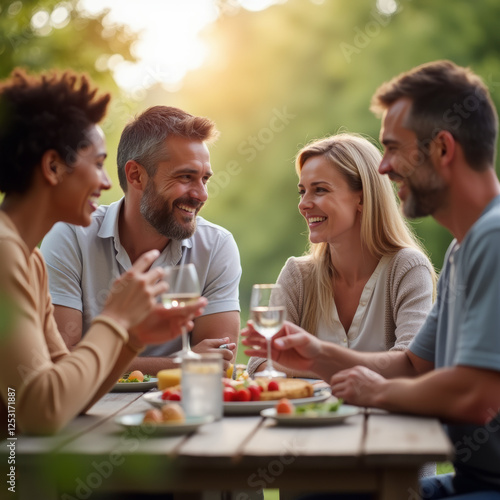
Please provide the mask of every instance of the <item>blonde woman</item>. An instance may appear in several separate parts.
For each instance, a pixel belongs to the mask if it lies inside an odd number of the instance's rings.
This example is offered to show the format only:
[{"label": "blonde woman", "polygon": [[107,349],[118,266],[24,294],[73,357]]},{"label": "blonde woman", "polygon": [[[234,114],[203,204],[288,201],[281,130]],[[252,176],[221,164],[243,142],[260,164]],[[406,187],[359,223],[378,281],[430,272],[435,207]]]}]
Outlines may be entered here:
[{"label": "blonde woman", "polygon": [[[299,151],[296,160],[296,170],[299,177],[299,210],[308,225],[311,246],[307,256],[289,258],[277,279],[286,293],[287,319],[321,339],[361,351],[405,350],[422,325],[432,305],[436,279],[435,272],[423,249],[400,213],[390,181],[377,172],[382,157],[379,151],[369,140],[357,135],[344,133],[313,142]],[[261,358],[250,358],[248,369],[251,374],[264,369],[266,361]],[[315,376],[309,373],[278,366],[290,376]]]}]

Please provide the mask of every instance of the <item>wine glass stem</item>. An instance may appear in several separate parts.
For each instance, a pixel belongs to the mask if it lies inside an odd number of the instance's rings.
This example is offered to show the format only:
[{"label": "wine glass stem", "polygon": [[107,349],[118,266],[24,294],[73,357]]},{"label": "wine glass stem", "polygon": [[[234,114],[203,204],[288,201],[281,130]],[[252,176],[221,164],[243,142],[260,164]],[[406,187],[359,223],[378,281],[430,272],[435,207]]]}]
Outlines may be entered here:
[{"label": "wine glass stem", "polygon": [[186,352],[191,350],[190,346],[189,337],[189,333],[188,333],[186,328],[182,328],[182,350]]},{"label": "wine glass stem", "polygon": [[274,370],[273,363],[272,365],[271,348],[271,343],[272,339],[271,338],[267,338],[266,341],[267,341],[267,345],[268,369],[269,371]]}]

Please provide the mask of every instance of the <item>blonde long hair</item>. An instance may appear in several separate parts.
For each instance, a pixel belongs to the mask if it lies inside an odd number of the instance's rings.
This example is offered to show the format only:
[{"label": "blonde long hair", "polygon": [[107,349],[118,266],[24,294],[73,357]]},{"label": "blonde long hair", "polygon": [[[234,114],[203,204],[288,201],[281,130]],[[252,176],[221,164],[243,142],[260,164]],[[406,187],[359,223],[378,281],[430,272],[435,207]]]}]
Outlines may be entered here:
[{"label": "blonde long hair", "polygon": [[[352,191],[363,191],[363,209],[361,219],[361,240],[371,254],[379,259],[386,255],[391,256],[404,248],[413,248],[428,255],[401,214],[392,185],[388,177],[377,172],[382,158],[381,154],[375,145],[360,135],[348,133],[342,133],[337,135],[314,141],[302,148],[297,155],[295,166],[299,177],[306,161],[311,157],[322,156],[331,162],[332,167],[337,169],[344,177]],[[306,258],[311,264],[311,272],[307,273],[305,287],[306,292],[303,308],[303,318],[301,324],[306,330],[315,333],[319,317],[326,320],[333,305],[333,283],[335,276],[334,257],[327,242],[317,244],[311,243]],[[435,274],[432,280],[436,281]]]}]

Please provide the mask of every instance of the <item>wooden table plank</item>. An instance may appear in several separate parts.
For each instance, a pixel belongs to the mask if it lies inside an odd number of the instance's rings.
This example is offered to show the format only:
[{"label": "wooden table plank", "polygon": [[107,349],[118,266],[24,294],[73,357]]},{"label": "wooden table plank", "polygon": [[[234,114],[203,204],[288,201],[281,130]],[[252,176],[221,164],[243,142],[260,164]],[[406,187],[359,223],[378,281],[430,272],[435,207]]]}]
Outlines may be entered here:
[{"label": "wooden table plank", "polygon": [[318,462],[323,463],[326,458],[331,465],[335,463],[347,465],[347,461],[352,463],[358,460],[363,449],[364,429],[364,415],[360,414],[349,418],[343,423],[339,425],[330,425],[314,427],[278,427],[272,419],[267,419],[257,432],[245,446],[244,453],[245,457],[271,457],[278,458],[286,456],[292,457],[296,460],[300,459],[301,464],[309,462],[312,467]]},{"label": "wooden table plank", "polygon": [[[109,393],[99,400],[85,415],[81,415],[72,421],[59,433],[55,436],[38,436],[20,435],[17,440],[16,447],[18,453],[31,454],[48,454],[60,448],[80,435],[84,435],[117,412],[125,408],[133,402],[142,397],[142,393],[129,393],[115,394]],[[0,446],[5,446],[2,442]]]},{"label": "wooden table plank", "polygon": [[453,454],[453,446],[443,431],[441,424],[436,419],[402,415],[373,413],[369,415],[367,423],[367,433],[364,452],[364,464],[376,464],[391,463],[403,465],[416,463],[420,461],[441,461],[450,459]]}]

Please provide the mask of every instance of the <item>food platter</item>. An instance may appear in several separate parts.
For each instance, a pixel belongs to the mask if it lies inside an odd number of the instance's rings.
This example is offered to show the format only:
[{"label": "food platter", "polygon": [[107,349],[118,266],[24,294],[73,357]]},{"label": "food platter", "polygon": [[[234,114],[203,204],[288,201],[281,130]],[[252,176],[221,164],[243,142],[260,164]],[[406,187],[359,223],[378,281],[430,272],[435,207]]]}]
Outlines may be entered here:
[{"label": "food platter", "polygon": [[151,377],[149,381],[145,382],[117,382],[110,392],[144,392],[157,387],[158,378]]},{"label": "food platter", "polygon": [[333,425],[343,423],[346,419],[359,413],[360,409],[359,407],[342,404],[337,411],[313,415],[303,414],[277,414],[275,407],[265,409],[260,412],[261,416],[272,418],[276,421],[277,425],[288,426],[312,426]]},{"label": "food platter", "polygon": [[[278,400],[270,400],[266,401],[233,402],[224,402],[224,415],[258,415],[263,410],[273,408],[277,404]],[[330,389],[323,389],[317,392],[316,392],[314,396],[305,398],[293,399],[289,400],[295,405],[298,405],[312,403],[316,403],[324,401],[330,397],[331,393]]]},{"label": "food platter", "polygon": [[165,422],[159,423],[143,423],[144,413],[136,413],[117,416],[114,421],[128,430],[136,432],[144,433],[144,435],[176,435],[189,433],[194,431],[202,425],[213,421],[213,416],[191,417],[192,418],[187,417],[185,422],[181,423],[172,422],[172,423]]},{"label": "food platter", "polygon": [[[274,408],[277,402],[275,399],[270,401],[226,402],[223,403],[224,413],[226,415],[258,415],[263,409]],[[330,390],[325,388],[320,390],[311,397],[291,400],[295,405],[321,402],[327,400],[331,395]],[[162,391],[155,391],[143,395],[144,399],[153,406],[159,408],[166,404],[166,401],[161,399]]]}]

